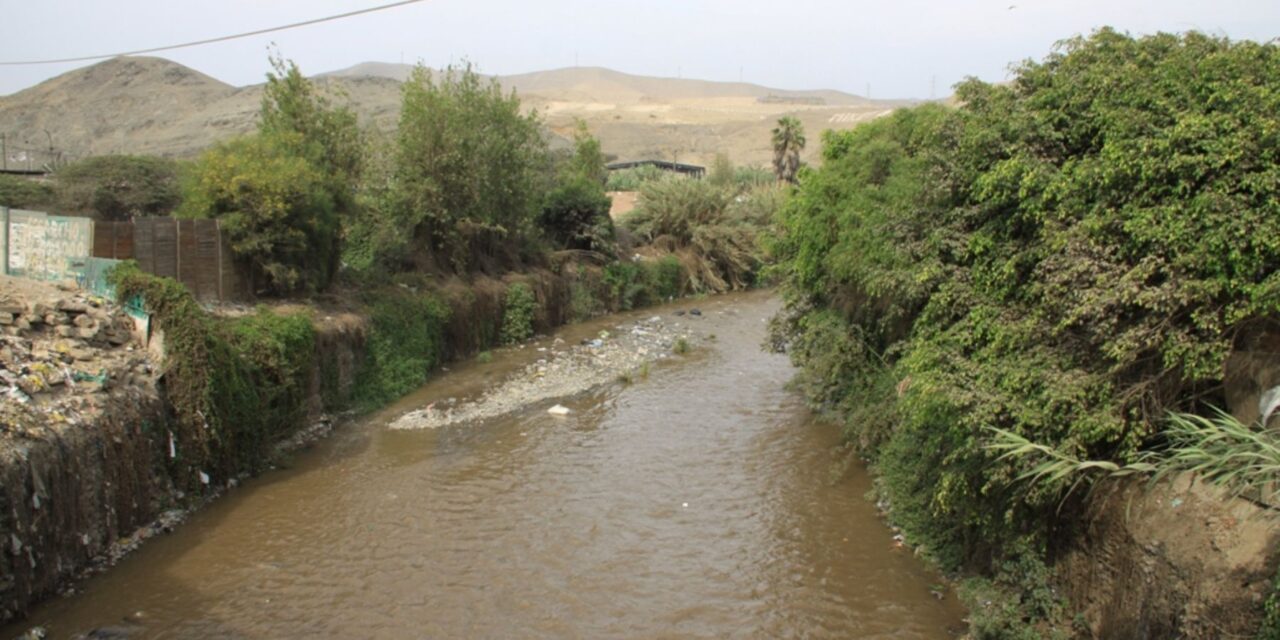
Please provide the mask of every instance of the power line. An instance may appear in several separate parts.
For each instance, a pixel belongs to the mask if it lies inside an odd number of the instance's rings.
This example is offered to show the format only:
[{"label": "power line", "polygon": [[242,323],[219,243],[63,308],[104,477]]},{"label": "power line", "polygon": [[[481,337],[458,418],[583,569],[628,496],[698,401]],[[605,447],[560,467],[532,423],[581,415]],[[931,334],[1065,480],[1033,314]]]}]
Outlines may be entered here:
[{"label": "power line", "polygon": [[417,3],[425,0],[401,0],[401,1],[320,18],[275,27],[184,43],[123,52],[56,59],[17,61],[0,61],[0,66],[33,65],[78,62],[123,56],[137,55],[190,47],[226,41],[312,25]]}]

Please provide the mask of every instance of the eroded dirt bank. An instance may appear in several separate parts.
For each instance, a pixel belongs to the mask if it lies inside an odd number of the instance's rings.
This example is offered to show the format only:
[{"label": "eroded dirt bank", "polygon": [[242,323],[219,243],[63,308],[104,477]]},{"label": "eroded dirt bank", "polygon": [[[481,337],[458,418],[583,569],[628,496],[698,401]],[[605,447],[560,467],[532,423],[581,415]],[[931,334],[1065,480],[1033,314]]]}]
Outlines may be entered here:
[{"label": "eroded dirt bank", "polygon": [[[112,565],[152,535],[170,530],[194,507],[225,490],[225,485],[207,486],[201,495],[188,495],[174,485],[170,463],[176,452],[170,436],[170,408],[165,400],[162,367],[163,336],[115,304],[71,287],[0,276],[0,542],[0,622],[21,617],[33,604],[56,593],[74,593],[76,580]],[[315,426],[295,431],[273,449],[272,455],[323,434],[332,422],[325,414],[325,398],[348,397],[363,346],[363,325],[348,318],[321,317],[316,320],[318,350],[305,423]]]},{"label": "eroded dirt bank", "polygon": [[1105,481],[1095,488],[1088,500],[1084,519],[1066,532],[1056,567],[1073,609],[1080,612],[1079,638],[1252,638],[1257,631],[1263,601],[1270,594],[1280,534],[1280,516],[1242,499],[1231,499],[1220,490],[1204,486],[1185,475],[1151,488],[1145,481]]}]

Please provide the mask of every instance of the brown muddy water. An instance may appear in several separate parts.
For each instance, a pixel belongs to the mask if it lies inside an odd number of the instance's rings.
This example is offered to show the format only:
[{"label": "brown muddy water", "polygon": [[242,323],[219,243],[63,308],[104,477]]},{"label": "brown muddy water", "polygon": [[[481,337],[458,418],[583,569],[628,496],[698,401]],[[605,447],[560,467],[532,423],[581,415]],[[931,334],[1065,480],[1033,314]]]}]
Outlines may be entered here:
[{"label": "brown muddy water", "polygon": [[[258,477],[194,516],[173,534],[154,539],[113,569],[84,583],[77,595],[48,602],[0,638],[43,624],[54,639],[109,626],[141,638],[950,638],[963,630],[962,610],[950,592],[940,601],[930,593],[942,580],[896,545],[865,496],[871,486],[864,471],[839,450],[836,428],[816,421],[786,384],[793,372],[785,357],[761,351],[766,320],[778,306],[766,291],[652,309],[570,328],[563,335],[571,343],[624,320],[656,315],[693,326],[699,338],[694,352],[656,364],[646,378],[561,401],[574,410],[567,418],[547,415],[548,401],[500,419],[421,431],[392,431],[384,425],[404,412],[447,397],[468,397],[538,356],[533,347],[496,353],[492,362],[460,364],[393,408],[342,428],[326,441],[294,457],[288,468]],[[672,316],[673,310],[701,306],[702,318]]]}]

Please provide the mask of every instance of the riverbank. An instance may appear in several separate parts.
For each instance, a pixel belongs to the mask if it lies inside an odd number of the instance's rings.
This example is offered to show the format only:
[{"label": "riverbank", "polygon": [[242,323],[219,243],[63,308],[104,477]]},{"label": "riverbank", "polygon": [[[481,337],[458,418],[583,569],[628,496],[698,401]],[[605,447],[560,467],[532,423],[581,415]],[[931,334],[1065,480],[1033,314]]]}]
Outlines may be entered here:
[{"label": "riverbank", "polygon": [[[428,281],[355,293],[341,306],[294,304],[219,315],[204,311],[180,285],[135,272],[123,274],[118,284],[123,294],[143,296],[150,314],[148,327],[127,344],[102,343],[136,356],[125,373],[107,372],[108,383],[83,384],[58,396],[78,398],[74,407],[93,406],[91,416],[67,410],[30,411],[20,403],[6,403],[3,439],[15,445],[0,447],[0,476],[6,478],[0,513],[0,539],[6,540],[4,580],[0,580],[0,620],[13,620],[42,598],[71,591],[76,580],[110,566],[155,533],[170,531],[178,522],[247,477],[273,467],[281,457],[328,434],[339,416],[372,411],[417,388],[445,364],[497,346],[504,335],[541,335],[561,325],[612,310],[642,306],[684,293],[675,262],[657,259],[623,266],[562,265],[557,271],[536,271],[504,277]],[[657,353],[658,346],[637,333],[601,342],[601,350],[616,367],[634,366]],[[58,357],[97,358],[100,350],[84,347]],[[512,304],[512,290],[528,291],[527,303]],[[48,331],[76,323],[55,318]],[[119,314],[119,308],[99,299],[95,304]],[[653,344],[653,353],[637,354],[642,344]],[[78,395],[97,389],[87,402]]]},{"label": "riverbank", "polygon": [[[793,373],[785,358],[759,349],[764,323],[777,304],[770,292],[755,291],[665,305],[570,325],[524,345],[494,349],[486,356],[453,363],[403,400],[349,423],[294,458],[194,514],[175,533],[155,539],[112,570],[85,583],[81,593],[36,607],[26,625],[47,625],[51,639],[140,619],[139,637],[510,637],[533,638],[660,637],[880,637],[945,640],[963,632],[963,611],[940,577],[895,543],[865,498],[870,479],[848,457],[833,426],[816,420],[786,383]],[[539,348],[562,350],[653,318],[689,331],[690,352],[651,364],[649,374],[472,423],[409,431],[389,428],[395,418],[435,402],[478,398],[547,356]],[[571,409],[565,417],[546,413],[554,402]]]}]

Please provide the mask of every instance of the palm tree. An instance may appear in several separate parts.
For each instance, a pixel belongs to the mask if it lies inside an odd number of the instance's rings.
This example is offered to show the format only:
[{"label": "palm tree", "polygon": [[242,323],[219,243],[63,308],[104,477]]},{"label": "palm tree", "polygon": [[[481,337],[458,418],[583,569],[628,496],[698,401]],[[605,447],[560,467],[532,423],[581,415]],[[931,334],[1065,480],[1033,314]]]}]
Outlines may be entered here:
[{"label": "palm tree", "polygon": [[806,142],[802,125],[799,120],[792,116],[785,116],[778,120],[778,126],[772,130],[772,141],[774,153],[773,166],[779,180],[795,183],[798,170],[800,166],[800,153]]}]

